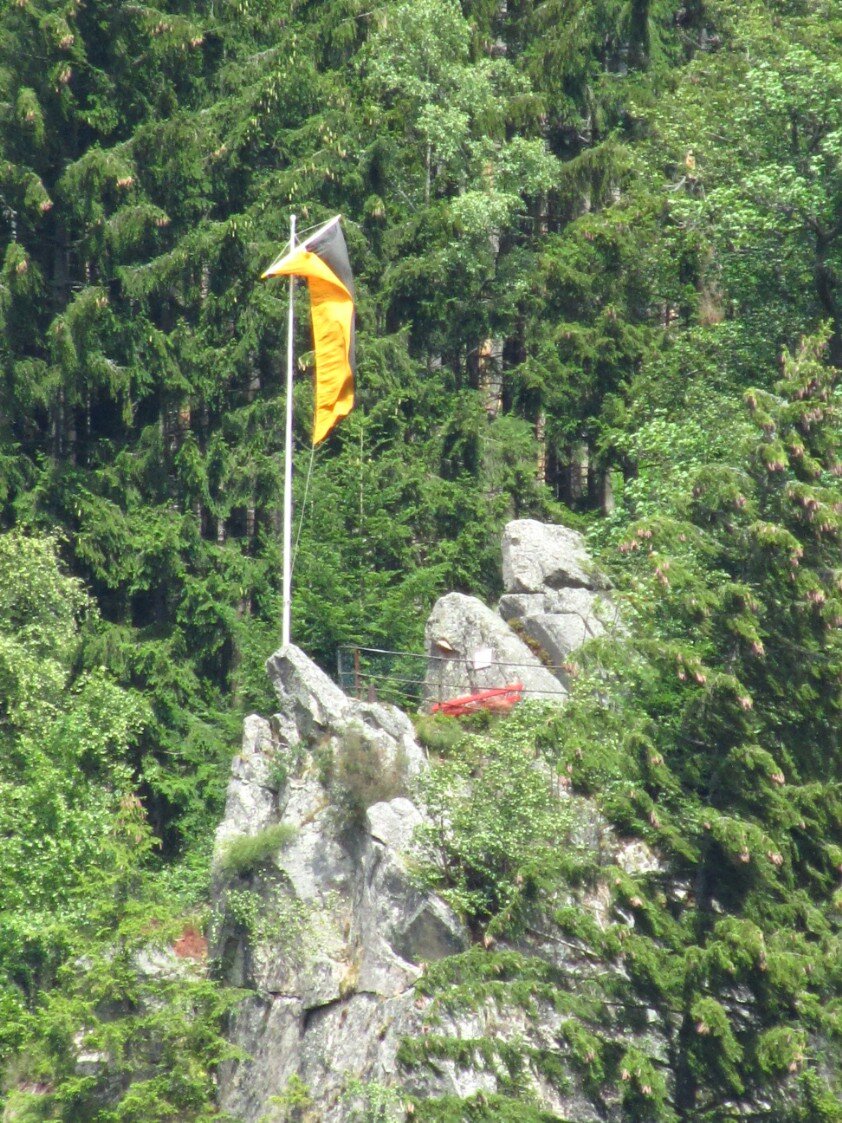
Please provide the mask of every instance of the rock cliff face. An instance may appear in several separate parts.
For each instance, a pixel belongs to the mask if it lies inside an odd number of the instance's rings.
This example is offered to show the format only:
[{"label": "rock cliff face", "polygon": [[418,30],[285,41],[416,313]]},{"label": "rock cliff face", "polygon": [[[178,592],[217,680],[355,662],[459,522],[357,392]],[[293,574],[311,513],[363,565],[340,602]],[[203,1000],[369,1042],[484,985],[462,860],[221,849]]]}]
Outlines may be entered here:
[{"label": "rock cliff face", "polygon": [[[298,648],[290,647],[269,659],[268,667],[283,709],[271,722],[254,716],[245,722],[242,750],[234,764],[225,814],[216,839],[216,893],[218,912],[213,948],[227,982],[253,992],[238,1008],[232,1034],[249,1058],[222,1071],[221,1096],[223,1108],[245,1123],[261,1119],[296,1080],[318,1091],[318,1119],[341,1120],[348,1114],[342,1096],[348,1076],[394,1084],[397,1048],[401,1038],[421,1031],[413,987],[424,964],[463,949],[468,935],[443,902],[414,888],[404,860],[421,813],[402,793],[425,763],[408,718],[394,707],[348,699]],[[245,837],[274,845],[244,867],[233,864],[237,841]],[[270,833],[281,822],[288,828],[285,845]]]},{"label": "rock cliff face", "polygon": [[[565,1035],[566,1020],[550,993],[537,998],[528,1010],[490,1001],[467,1006],[433,997],[425,981],[479,942],[440,898],[420,888],[412,873],[414,834],[426,815],[416,796],[417,778],[428,766],[409,719],[394,707],[350,699],[296,647],[272,655],[266,665],[279,697],[279,713],[269,720],[254,715],[245,721],[242,749],[233,766],[224,819],[217,832],[215,859],[215,915],[211,946],[223,980],[248,992],[233,1018],[231,1037],[244,1056],[220,1072],[220,1106],[241,1123],[262,1123],[289,1118],[336,1123],[357,1118],[362,1088],[375,1088],[394,1097],[395,1111],[376,1118],[403,1119],[406,1097],[491,1095],[510,1080],[499,1050],[513,1043],[535,1057],[553,1051],[556,1076],[550,1081],[537,1064],[521,1074],[537,1104],[562,1118],[586,1121],[613,1117],[611,1104],[592,1101]],[[560,681],[521,643],[502,620],[476,601],[453,594],[438,603],[428,626],[428,640],[461,647],[492,646],[500,660],[529,663],[530,691],[563,700]],[[548,920],[509,947],[541,964],[565,991],[587,994],[589,980],[611,971],[574,938],[563,938]],[[594,862],[635,874],[658,863],[640,844],[622,846],[586,801],[570,800],[576,847],[592,854]],[[511,561],[522,589],[508,593],[508,609],[516,597],[536,597],[598,595],[584,584],[561,585],[572,571],[544,565],[545,588]],[[611,893],[598,877],[586,888],[573,888],[547,904],[548,911],[573,902],[599,927],[606,925]],[[430,1033],[465,1046],[431,1064],[413,1063],[411,1043],[427,1039]],[[634,1033],[647,1037],[650,1052],[662,1048],[644,1006],[636,1012]],[[440,689],[459,690],[460,680],[441,677],[441,659],[430,661]],[[574,556],[577,582],[589,580],[583,558]],[[579,604],[584,617],[597,612],[592,600]],[[286,1108],[298,1096],[298,1114],[289,1117]],[[451,609],[465,624],[450,628]]]}]

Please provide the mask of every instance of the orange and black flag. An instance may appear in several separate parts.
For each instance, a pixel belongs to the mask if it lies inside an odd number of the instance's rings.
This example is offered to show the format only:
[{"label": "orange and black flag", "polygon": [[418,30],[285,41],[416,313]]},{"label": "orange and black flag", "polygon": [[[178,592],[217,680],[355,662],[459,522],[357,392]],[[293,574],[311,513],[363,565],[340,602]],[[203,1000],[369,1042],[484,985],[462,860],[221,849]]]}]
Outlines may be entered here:
[{"label": "orange and black flag", "polygon": [[315,415],[312,441],[314,446],[324,439],[338,421],[350,413],[354,403],[355,347],[355,311],[353,279],[345,240],[337,216],[274,263],[262,274],[263,278],[286,275],[306,277],[310,294],[316,368],[315,381]]}]

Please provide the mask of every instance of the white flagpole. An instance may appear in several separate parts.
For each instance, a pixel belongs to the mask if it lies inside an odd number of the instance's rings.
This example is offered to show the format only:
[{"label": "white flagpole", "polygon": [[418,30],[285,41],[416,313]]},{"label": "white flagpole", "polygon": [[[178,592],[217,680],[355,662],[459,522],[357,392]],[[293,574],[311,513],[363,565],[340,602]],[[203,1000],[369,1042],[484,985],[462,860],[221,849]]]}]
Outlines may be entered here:
[{"label": "white flagpole", "polygon": [[[282,597],[282,650],[290,644],[291,590],[292,491],[293,415],[294,314],[294,292],[295,278],[290,274],[289,281],[288,335],[287,362],[285,447],[284,468],[283,528],[283,574]],[[290,253],[295,247],[296,217],[293,213],[290,217]]]}]

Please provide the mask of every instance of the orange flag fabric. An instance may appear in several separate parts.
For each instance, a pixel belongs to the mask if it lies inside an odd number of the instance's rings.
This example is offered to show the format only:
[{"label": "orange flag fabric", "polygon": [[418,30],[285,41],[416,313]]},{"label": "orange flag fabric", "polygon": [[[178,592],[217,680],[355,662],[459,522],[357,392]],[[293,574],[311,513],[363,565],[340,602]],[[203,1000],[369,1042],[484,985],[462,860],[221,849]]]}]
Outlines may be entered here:
[{"label": "orange flag fabric", "polygon": [[316,367],[313,445],[320,443],[338,422],[350,412],[354,404],[355,350],[355,303],[353,278],[344,237],[337,216],[265,271],[262,278],[286,275],[306,277],[310,296]]}]

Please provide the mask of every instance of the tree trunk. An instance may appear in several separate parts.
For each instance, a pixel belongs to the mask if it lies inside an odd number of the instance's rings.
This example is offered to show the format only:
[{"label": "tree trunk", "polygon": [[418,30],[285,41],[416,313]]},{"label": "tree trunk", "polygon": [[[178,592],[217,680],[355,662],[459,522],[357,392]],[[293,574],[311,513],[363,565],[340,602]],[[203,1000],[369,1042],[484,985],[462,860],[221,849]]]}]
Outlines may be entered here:
[{"label": "tree trunk", "polygon": [[248,553],[253,556],[255,552],[256,528],[257,524],[256,511],[253,494],[252,494],[246,507],[246,535],[248,546]]},{"label": "tree trunk", "polygon": [[542,408],[535,423],[535,434],[537,446],[536,480],[542,484],[546,484],[547,480],[547,456],[546,433],[546,415]]},{"label": "tree trunk", "polygon": [[615,510],[615,502],[610,471],[604,467],[601,472],[600,507],[603,515],[609,515]]},{"label": "tree trunk", "polygon": [[832,323],[832,331],[829,343],[829,360],[834,367],[842,367],[842,335],[839,306],[836,297],[836,283],[832,268],[828,264],[827,257],[831,247],[831,240],[823,229],[816,230],[816,260],[814,268],[814,282],[818,301]]},{"label": "tree trunk", "polygon": [[77,448],[78,440],[76,410],[72,404],[68,405],[65,397],[64,408],[64,422],[65,428],[64,447],[66,456],[70,464],[75,467],[77,464]]},{"label": "tree trunk", "polygon": [[572,506],[580,505],[583,499],[587,496],[588,488],[588,468],[589,460],[587,443],[580,441],[570,448],[566,470],[566,485],[565,489],[567,502]]},{"label": "tree trunk", "polygon": [[498,416],[502,407],[503,379],[503,340],[499,338],[487,338],[478,347],[478,386],[487,416],[492,419]]}]

